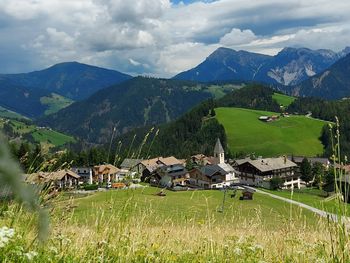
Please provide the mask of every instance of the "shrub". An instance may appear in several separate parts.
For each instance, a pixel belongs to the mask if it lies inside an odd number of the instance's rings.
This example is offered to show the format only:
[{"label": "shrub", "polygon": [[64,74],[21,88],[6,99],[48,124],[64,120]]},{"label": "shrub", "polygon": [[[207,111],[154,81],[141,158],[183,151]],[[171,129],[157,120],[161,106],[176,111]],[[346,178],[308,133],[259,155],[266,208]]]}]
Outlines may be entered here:
[{"label": "shrub", "polygon": [[90,190],[97,190],[98,189],[98,185],[94,184],[90,185],[88,185],[84,186],[84,190],[87,190],[85,191]]},{"label": "shrub", "polygon": [[282,187],[283,183],[283,180],[282,179],[278,177],[275,177],[271,179],[270,182],[270,187],[272,190],[276,190]]}]

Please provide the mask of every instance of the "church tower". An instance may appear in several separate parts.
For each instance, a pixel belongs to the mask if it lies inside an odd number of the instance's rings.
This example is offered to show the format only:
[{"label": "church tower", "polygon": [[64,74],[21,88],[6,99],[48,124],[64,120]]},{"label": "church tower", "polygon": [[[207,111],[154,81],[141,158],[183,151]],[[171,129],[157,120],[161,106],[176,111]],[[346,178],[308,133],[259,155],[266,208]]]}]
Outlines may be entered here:
[{"label": "church tower", "polygon": [[222,146],[219,138],[218,138],[216,143],[215,145],[214,152],[214,156],[216,159],[218,164],[221,164],[225,162],[225,159],[224,150]]}]

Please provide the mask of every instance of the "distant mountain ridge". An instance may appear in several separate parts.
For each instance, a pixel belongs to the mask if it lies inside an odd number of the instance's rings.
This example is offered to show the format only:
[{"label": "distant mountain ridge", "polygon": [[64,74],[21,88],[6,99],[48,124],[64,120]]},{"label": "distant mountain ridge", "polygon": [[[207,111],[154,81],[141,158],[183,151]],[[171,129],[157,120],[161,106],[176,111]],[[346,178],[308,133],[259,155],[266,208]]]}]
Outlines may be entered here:
[{"label": "distant mountain ridge", "polygon": [[214,52],[200,64],[196,67],[187,71],[180,73],[172,78],[177,79],[205,82],[225,80],[231,80],[252,81],[289,86],[298,84],[306,79],[315,75],[321,72],[346,55],[350,52],[349,47],[338,53],[326,49],[314,50],[303,48],[293,48],[287,47],[280,51],[277,55],[273,56],[266,55],[244,51],[236,51],[232,49],[224,48],[219,48]]},{"label": "distant mountain ridge", "polygon": [[14,84],[15,85],[33,89],[40,89],[52,92],[74,100],[83,100],[99,90],[122,82],[132,78],[132,76],[116,71],[88,65],[76,62],[64,62],[53,66],[43,70],[28,73],[12,74],[0,74],[0,80],[5,80]]},{"label": "distant mountain ridge", "polygon": [[43,118],[38,121],[40,125],[48,126],[94,143],[105,143],[109,141],[113,130],[119,135],[127,132],[135,128],[165,123],[174,120],[194,106],[203,101],[213,97],[213,93],[204,85],[186,81],[160,79],[141,77],[137,77],[120,84],[109,87],[99,91],[87,99],[82,101],[76,102],[56,113]]},{"label": "distant mountain ridge", "polygon": [[45,112],[48,108],[48,106],[41,103],[41,98],[51,96],[51,92],[43,89],[31,89],[18,85],[14,84],[8,80],[0,79],[0,106],[23,115],[27,117],[35,117],[39,116]]},{"label": "distant mountain ridge", "polygon": [[329,99],[333,99],[350,98],[350,53],[346,56],[335,63],[330,67],[324,71],[306,80],[298,85],[291,87],[289,93],[295,96],[304,96],[317,97]]}]

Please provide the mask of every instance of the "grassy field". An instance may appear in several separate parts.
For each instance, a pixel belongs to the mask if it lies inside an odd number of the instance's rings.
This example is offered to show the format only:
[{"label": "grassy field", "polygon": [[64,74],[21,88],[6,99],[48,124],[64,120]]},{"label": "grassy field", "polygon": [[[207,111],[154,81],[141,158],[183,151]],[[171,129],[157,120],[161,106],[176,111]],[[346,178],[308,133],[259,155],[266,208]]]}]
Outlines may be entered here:
[{"label": "grassy field", "polygon": [[339,205],[340,203],[340,208],[344,211],[347,216],[350,216],[350,205],[339,201],[337,199],[333,199],[329,200],[323,196],[325,194],[322,190],[315,189],[305,188],[307,189],[294,190],[292,195],[290,190],[283,190],[275,191],[271,190],[263,189],[265,191],[273,194],[300,202],[320,209],[332,213],[337,214],[339,209]]},{"label": "grassy field", "polygon": [[63,194],[62,198],[51,199],[46,206],[50,208],[51,220],[50,235],[44,245],[34,242],[36,218],[13,205],[1,210],[6,216],[0,217],[0,225],[12,227],[16,234],[5,248],[0,248],[0,261],[24,262],[29,253],[34,254],[34,262],[240,262],[331,262],[331,251],[340,251],[337,247],[333,248],[326,227],[334,228],[310,212],[264,195],[255,194],[253,201],[239,201],[240,192],[235,198],[227,198],[223,212],[219,212],[222,206],[224,192],[219,191],[167,192],[165,197],[154,196],[160,189],[147,187],[143,189],[131,190],[113,190],[95,193],[84,197]]},{"label": "grassy field", "polygon": [[34,141],[41,144],[43,150],[47,150],[52,147],[61,146],[65,144],[70,142],[74,142],[74,138],[70,136],[64,134],[47,128],[40,128],[34,125],[28,125],[20,121],[14,120],[10,120],[2,119],[0,122],[0,129],[4,126],[4,122],[8,122],[12,127],[14,132],[20,134],[18,135],[23,136],[29,133],[33,137]]},{"label": "grassy field", "polygon": [[48,106],[49,107],[45,112],[44,114],[47,115],[54,113],[68,106],[74,102],[70,99],[54,93],[53,94],[52,92],[51,97],[42,97],[40,100],[41,103]]},{"label": "grassy field", "polygon": [[323,146],[318,138],[320,137],[322,128],[326,123],[322,121],[308,118],[303,116],[298,116],[282,117],[278,120],[273,122],[263,122],[257,119],[263,115],[267,116],[278,115],[278,113],[237,108],[215,108],[217,120],[224,126],[228,140],[228,144],[231,151],[236,152],[252,153],[266,157],[275,156],[285,154],[291,155],[312,156],[316,156],[323,153]]},{"label": "grassy field", "polygon": [[[147,220],[154,221],[154,226],[161,225],[165,222],[170,220],[179,225],[189,223],[197,225],[206,224],[209,219],[216,224],[223,225],[227,224],[231,226],[240,225],[259,218],[261,225],[266,229],[284,228],[286,223],[290,218],[290,205],[284,202],[256,193],[253,201],[243,201],[239,200],[240,192],[233,198],[229,197],[232,191],[227,191],[224,207],[224,213],[219,212],[222,208],[224,193],[223,191],[195,191],[177,192],[167,191],[167,197],[162,197],[156,196],[155,193],[159,192],[159,188],[147,187],[143,189],[133,190],[114,190],[98,193],[94,195],[76,200],[73,204],[77,205],[72,218],[77,224],[88,225],[95,222],[96,218],[103,212],[107,219],[115,212],[121,209],[126,205],[130,205],[127,210],[127,216],[132,217],[142,215],[147,216]],[[311,228],[317,221],[317,217],[309,211],[303,210],[297,207],[293,207],[293,213],[296,219],[295,223],[302,225],[307,223]]]},{"label": "grassy field", "polygon": [[297,98],[286,95],[278,93],[273,93],[275,94],[271,97],[275,100],[282,106],[285,107],[287,107]]}]

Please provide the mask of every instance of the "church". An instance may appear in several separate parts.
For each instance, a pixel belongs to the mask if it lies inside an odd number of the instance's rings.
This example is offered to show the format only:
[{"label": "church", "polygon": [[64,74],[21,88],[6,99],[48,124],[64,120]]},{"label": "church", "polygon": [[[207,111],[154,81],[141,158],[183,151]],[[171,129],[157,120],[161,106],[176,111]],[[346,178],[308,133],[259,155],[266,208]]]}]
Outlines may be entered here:
[{"label": "church", "polygon": [[192,169],[189,173],[190,178],[189,180],[190,184],[199,187],[206,189],[222,188],[228,186],[233,183],[236,183],[238,180],[235,175],[235,171],[233,167],[225,162],[225,154],[224,149],[221,144],[220,139],[217,139],[214,149],[213,153],[213,157],[209,158],[210,164],[205,165]]}]

